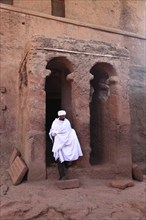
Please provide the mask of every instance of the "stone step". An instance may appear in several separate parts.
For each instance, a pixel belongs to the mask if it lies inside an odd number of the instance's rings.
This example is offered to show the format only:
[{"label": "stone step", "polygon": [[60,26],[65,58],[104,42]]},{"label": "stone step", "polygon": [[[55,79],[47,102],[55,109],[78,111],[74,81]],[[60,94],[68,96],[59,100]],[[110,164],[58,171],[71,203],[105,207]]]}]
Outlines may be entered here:
[{"label": "stone step", "polygon": [[79,188],[80,184],[79,179],[68,179],[66,180],[60,180],[56,182],[57,187],[60,189],[66,189]]}]

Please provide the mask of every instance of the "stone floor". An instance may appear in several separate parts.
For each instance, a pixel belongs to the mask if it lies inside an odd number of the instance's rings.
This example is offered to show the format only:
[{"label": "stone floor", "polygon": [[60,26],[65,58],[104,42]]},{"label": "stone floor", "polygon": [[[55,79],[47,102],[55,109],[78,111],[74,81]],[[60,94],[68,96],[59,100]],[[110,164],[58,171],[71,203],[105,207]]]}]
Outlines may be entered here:
[{"label": "stone floor", "polygon": [[111,187],[111,180],[95,179],[80,174],[79,180],[80,184],[79,188],[65,189],[61,189],[56,185],[57,181],[58,175],[56,171],[56,167],[53,167],[54,174],[44,181],[32,182],[24,182],[16,186],[12,185],[11,181],[8,176],[2,184],[1,182],[1,192],[0,215],[0,220],[45,220],[146,220],[146,177],[143,182],[133,181],[135,186],[128,187],[123,190],[118,188]]}]

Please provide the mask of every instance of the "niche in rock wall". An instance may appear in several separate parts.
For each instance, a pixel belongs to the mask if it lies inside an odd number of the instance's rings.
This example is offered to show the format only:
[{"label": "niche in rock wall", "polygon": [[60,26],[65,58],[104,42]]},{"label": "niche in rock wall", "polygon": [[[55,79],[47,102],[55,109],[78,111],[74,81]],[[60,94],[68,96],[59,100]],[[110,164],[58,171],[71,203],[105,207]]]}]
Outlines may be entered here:
[{"label": "niche in rock wall", "polygon": [[90,158],[90,164],[94,165],[96,164],[100,164],[104,162],[108,162],[109,158],[108,157],[108,153],[110,150],[110,145],[106,143],[110,143],[110,138],[108,141],[108,135],[106,136],[110,128],[109,122],[111,117],[110,118],[111,113],[109,109],[110,102],[111,90],[109,81],[110,77],[116,75],[115,71],[111,64],[102,62],[104,63],[97,63],[91,68],[90,72],[94,77],[92,81],[91,79],[91,92],[90,113],[90,145],[91,149]]}]

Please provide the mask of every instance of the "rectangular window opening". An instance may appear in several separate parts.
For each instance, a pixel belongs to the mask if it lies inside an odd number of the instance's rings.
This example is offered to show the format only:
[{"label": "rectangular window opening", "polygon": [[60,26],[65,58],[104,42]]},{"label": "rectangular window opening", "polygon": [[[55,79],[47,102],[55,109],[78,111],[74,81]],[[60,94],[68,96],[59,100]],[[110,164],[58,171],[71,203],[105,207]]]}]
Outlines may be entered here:
[{"label": "rectangular window opening", "polygon": [[0,3],[6,4],[13,5],[13,0],[0,0]]},{"label": "rectangular window opening", "polygon": [[52,15],[55,16],[61,17],[65,17],[65,0],[51,0],[52,11]]}]

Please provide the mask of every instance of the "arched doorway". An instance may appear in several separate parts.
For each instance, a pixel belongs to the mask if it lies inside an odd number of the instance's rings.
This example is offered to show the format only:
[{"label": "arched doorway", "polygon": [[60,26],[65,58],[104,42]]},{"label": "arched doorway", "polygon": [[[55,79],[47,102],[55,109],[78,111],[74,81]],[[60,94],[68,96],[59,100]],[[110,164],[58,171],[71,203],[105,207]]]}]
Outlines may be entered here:
[{"label": "arched doorway", "polygon": [[49,74],[46,78],[45,86],[46,96],[46,164],[49,165],[54,162],[54,159],[52,153],[52,143],[50,139],[48,134],[51,127],[51,125],[53,121],[57,116],[57,112],[61,109],[65,109],[67,112],[68,118],[71,118],[71,87],[70,83],[66,80],[66,76],[72,72],[73,70],[71,62],[64,57],[55,57],[48,62],[46,66],[46,69],[50,71],[50,76]]},{"label": "arched doorway", "polygon": [[91,79],[91,90],[90,115],[90,148],[91,146],[90,163],[92,165],[101,164],[104,162],[108,162],[110,159],[111,150],[110,147],[110,138],[109,140],[110,132],[110,121],[112,117],[112,113],[110,109],[110,98],[113,94],[113,88],[111,88],[111,86],[110,81],[111,77],[116,75],[116,73],[114,69],[111,64],[102,62],[101,63],[97,63],[91,68],[90,72],[94,77],[92,81]]}]

